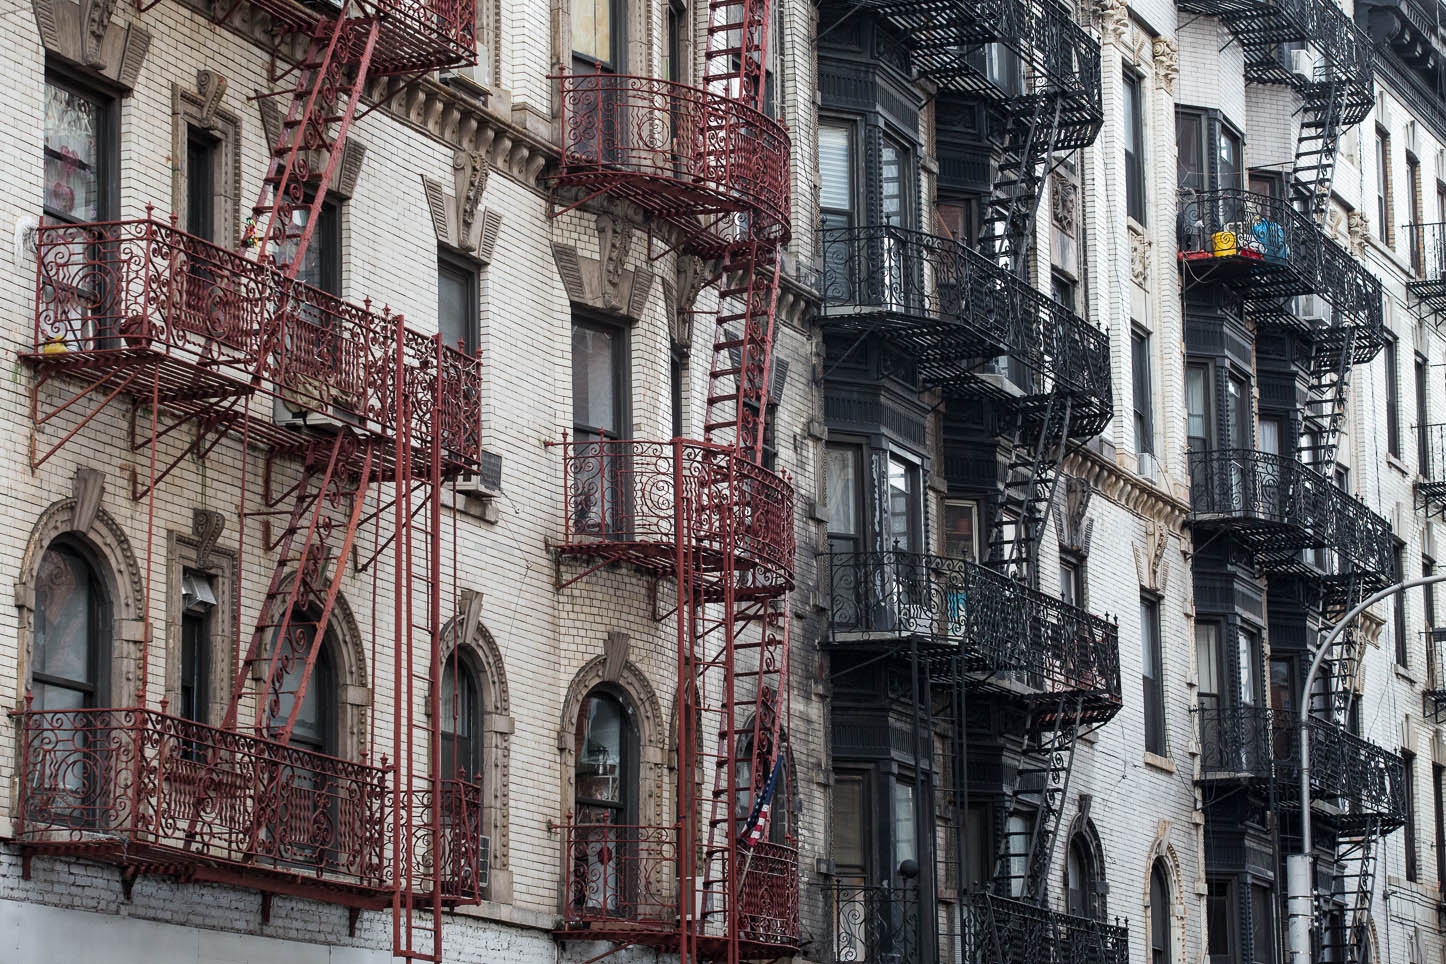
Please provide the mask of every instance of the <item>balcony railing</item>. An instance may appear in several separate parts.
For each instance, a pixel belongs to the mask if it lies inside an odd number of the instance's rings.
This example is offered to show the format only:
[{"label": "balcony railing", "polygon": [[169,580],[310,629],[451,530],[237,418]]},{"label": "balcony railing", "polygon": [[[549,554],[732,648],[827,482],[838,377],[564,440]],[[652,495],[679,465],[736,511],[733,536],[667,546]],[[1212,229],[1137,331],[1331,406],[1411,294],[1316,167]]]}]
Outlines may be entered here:
[{"label": "balcony railing", "polygon": [[1423,633],[1427,658],[1427,677],[1423,693],[1423,713],[1426,718],[1437,724],[1446,722],[1446,628],[1432,628]]},{"label": "balcony railing", "polygon": [[1353,575],[1372,585],[1385,585],[1395,579],[1394,543],[1388,522],[1314,469],[1293,459],[1253,450],[1237,449],[1189,453],[1192,519],[1197,526],[1229,526],[1236,537],[1254,551],[1257,565],[1269,571],[1332,576]]},{"label": "balcony railing", "polygon": [[834,964],[930,964],[935,957],[933,948],[926,948],[921,944],[919,889],[917,885],[893,887],[834,881],[825,888],[828,918],[831,923],[832,942],[825,950],[826,960]]},{"label": "balcony railing", "polygon": [[1405,226],[1412,268],[1413,279],[1407,281],[1407,288],[1434,312],[1446,312],[1446,223],[1413,223]]},{"label": "balcony railing", "polygon": [[968,894],[961,903],[963,961],[967,964],[1129,964],[1128,929],[1119,922],[1114,924],[1055,912],[1024,901],[987,894]]},{"label": "balcony railing", "polygon": [[[396,862],[391,831],[392,794],[391,769],[356,763],[138,708],[20,712],[19,800],[14,837],[22,847],[35,852],[72,854],[142,868],[162,868],[183,878],[235,883],[265,890],[317,896],[344,894],[337,902],[377,907],[389,902]],[[444,901],[476,901],[486,881],[487,838],[481,834],[480,791],[461,781],[441,781],[441,888]],[[429,840],[417,839],[413,866],[428,869],[433,858]],[[421,810],[419,825],[429,823],[430,794],[422,790],[407,805]]]},{"label": "balcony railing", "polygon": [[760,590],[791,584],[794,553],[794,493],[791,483],[721,446],[678,439],[666,442],[634,440],[562,441],[564,526],[558,548],[566,554],[608,561],[626,561],[645,568],[673,571],[679,538],[687,549],[715,559],[725,552],[733,552],[739,568],[753,573],[747,586]]},{"label": "balcony railing", "polygon": [[[394,436],[404,409],[417,439],[430,438],[432,412],[440,419],[445,463],[458,470],[475,470],[481,449],[481,360],[403,326],[401,316],[356,305],[288,278],[272,264],[255,262],[154,219],[122,222],[42,225],[38,231],[36,303],[32,363],[76,372],[101,384],[142,394],[158,379],[161,402],[183,408],[206,399],[228,398],[258,390],[281,398],[289,407],[340,419],[387,439]],[[399,388],[399,336],[407,405]]]},{"label": "balcony railing", "polygon": [[863,553],[832,553],[827,556],[830,579],[830,642],[834,647],[919,645],[928,659],[946,662],[957,653],[964,671],[990,676],[1016,690],[1045,697],[1071,693],[1092,696],[1102,709],[1118,708],[1121,699],[1118,632],[1116,624],[1027,587],[991,569],[957,558],[893,551]]},{"label": "balcony railing", "polygon": [[1211,271],[1246,297],[1274,297],[1313,293],[1320,272],[1319,229],[1292,208],[1286,199],[1229,188],[1204,192],[1187,189],[1180,191],[1178,216],[1179,256],[1190,272],[1200,275]]},{"label": "balcony railing", "polygon": [[1203,780],[1235,779],[1250,781],[1267,779],[1271,776],[1275,751],[1271,713],[1268,708],[1247,705],[1219,706],[1218,702],[1201,697],[1202,705],[1194,712],[1198,723],[1201,752],[1200,769]]},{"label": "balcony railing", "polygon": [[1418,467],[1419,477],[1416,486],[1418,502],[1431,507],[1440,507],[1446,504],[1446,423],[1435,423],[1417,428],[1425,435],[1420,441],[1420,455],[1424,456],[1424,462]]},{"label": "balcony railing", "polygon": [[[1338,724],[1312,717],[1308,723],[1312,803],[1331,808],[1334,823],[1347,829],[1378,821],[1384,833],[1401,825],[1406,813],[1404,764],[1399,756],[1347,731]],[[1299,766],[1299,723],[1293,713],[1286,717],[1278,714],[1274,717],[1276,754],[1275,771],[1277,794],[1298,798]]]},{"label": "balcony railing", "polygon": [[[1076,435],[1091,435],[1108,420],[1112,408],[1108,337],[1075,314],[961,242],[887,225],[822,230],[823,302],[820,313],[824,326],[849,331],[879,331],[909,353],[928,384],[963,394],[989,393],[1019,404],[1057,392],[1072,396]],[[1001,376],[984,370],[985,364],[1007,356],[1018,379],[1006,389]]]},{"label": "balcony railing", "polygon": [[790,236],[789,135],[781,123],[729,96],[656,78],[596,73],[559,75],[562,160],[557,177],[560,184],[613,193],[678,226],[696,244],[723,243],[736,238],[782,243]]},{"label": "balcony railing", "polygon": [[[570,823],[565,826],[563,850],[567,877],[563,915],[563,931],[593,933],[601,938],[667,947],[677,936],[680,879],[678,827]],[[754,845],[740,861],[740,898],[737,917],[740,939],[756,947],[786,948],[798,945],[798,865],[796,849],[766,841]]]}]

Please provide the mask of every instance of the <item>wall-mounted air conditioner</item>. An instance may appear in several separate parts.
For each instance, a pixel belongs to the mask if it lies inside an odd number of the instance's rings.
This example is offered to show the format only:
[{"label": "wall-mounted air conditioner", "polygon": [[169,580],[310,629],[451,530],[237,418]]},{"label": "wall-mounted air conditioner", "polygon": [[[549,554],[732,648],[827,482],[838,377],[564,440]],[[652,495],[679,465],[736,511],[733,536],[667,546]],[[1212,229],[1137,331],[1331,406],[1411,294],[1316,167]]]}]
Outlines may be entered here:
[{"label": "wall-mounted air conditioner", "polygon": [[1305,82],[1313,82],[1319,61],[1313,51],[1305,48],[1298,48],[1290,51],[1290,72]]},{"label": "wall-mounted air conditioner", "polygon": [[502,459],[500,454],[484,451],[480,455],[478,472],[465,474],[459,477],[456,484],[456,490],[462,494],[491,499],[501,495]]},{"label": "wall-mounted air conditioner", "polygon": [[438,81],[459,92],[486,101],[489,95],[487,80],[490,74],[490,68],[486,63],[486,52],[479,50],[479,61],[478,65],[464,66],[438,71]]},{"label": "wall-mounted air conditioner", "polygon": [[994,358],[984,364],[978,371],[978,376],[981,381],[993,386],[999,391],[1013,397],[1021,396],[1026,393],[1011,374],[1010,358],[1006,354]]}]

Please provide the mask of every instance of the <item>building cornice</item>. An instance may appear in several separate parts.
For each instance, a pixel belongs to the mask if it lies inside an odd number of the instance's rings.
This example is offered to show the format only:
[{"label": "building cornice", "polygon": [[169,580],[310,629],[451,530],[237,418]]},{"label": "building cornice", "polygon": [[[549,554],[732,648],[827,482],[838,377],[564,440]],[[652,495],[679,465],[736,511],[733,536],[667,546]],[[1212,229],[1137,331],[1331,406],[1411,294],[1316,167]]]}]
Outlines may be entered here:
[{"label": "building cornice", "polygon": [[1124,507],[1133,514],[1165,526],[1172,532],[1182,532],[1190,510],[1189,504],[1140,476],[1128,471],[1101,453],[1085,448],[1078,448],[1066,456],[1062,470],[1067,474],[1087,480],[1093,488],[1106,498]]}]

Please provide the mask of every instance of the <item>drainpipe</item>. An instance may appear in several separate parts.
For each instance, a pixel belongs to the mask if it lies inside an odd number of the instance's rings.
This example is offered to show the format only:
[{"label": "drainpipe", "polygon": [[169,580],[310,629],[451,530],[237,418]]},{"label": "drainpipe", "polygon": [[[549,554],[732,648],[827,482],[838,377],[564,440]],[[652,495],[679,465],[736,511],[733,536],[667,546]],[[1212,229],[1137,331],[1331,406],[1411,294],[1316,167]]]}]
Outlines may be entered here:
[{"label": "drainpipe", "polygon": [[1311,859],[1312,843],[1310,789],[1309,727],[1309,698],[1314,681],[1324,657],[1337,637],[1365,610],[1376,602],[1412,588],[1446,582],[1446,573],[1399,582],[1372,595],[1349,611],[1330,631],[1316,651],[1302,686],[1298,720],[1299,730],[1301,824],[1301,848],[1299,853],[1288,856],[1286,872],[1288,893],[1289,937],[1290,964],[1311,964],[1311,927],[1313,919],[1312,895],[1313,889]]}]

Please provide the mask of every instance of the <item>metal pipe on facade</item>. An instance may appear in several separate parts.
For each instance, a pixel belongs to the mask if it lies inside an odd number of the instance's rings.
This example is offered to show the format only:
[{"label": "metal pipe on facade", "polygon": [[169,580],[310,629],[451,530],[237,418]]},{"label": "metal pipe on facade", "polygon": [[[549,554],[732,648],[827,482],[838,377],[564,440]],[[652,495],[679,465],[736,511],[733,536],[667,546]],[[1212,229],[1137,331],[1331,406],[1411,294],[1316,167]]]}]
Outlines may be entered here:
[{"label": "metal pipe on facade", "polygon": [[1381,600],[1412,588],[1446,582],[1446,572],[1397,583],[1377,592],[1354,607],[1341,618],[1317,648],[1302,686],[1299,713],[1300,792],[1301,808],[1301,851],[1287,858],[1287,875],[1290,955],[1291,964],[1310,964],[1312,908],[1310,768],[1309,747],[1309,698],[1314,680],[1326,653],[1342,631],[1370,606]]}]

